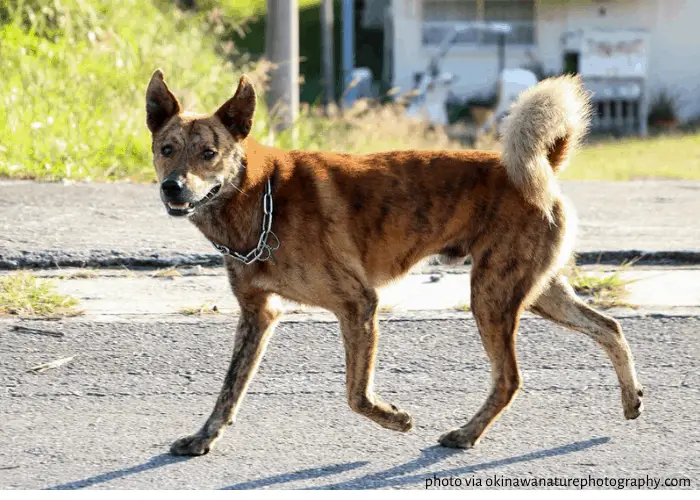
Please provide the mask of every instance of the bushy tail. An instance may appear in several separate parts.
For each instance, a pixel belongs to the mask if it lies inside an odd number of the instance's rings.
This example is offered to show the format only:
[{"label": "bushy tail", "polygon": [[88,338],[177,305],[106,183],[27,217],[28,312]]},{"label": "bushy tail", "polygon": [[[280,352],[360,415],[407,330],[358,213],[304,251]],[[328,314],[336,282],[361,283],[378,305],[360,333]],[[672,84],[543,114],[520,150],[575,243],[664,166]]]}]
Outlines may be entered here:
[{"label": "bushy tail", "polygon": [[501,159],[511,180],[529,201],[542,209],[551,221],[552,205],[558,189],[553,176],[565,167],[571,155],[587,131],[591,114],[589,98],[579,77],[564,76],[544,80],[534,87],[523,92],[512,106],[509,114],[503,122],[502,133],[503,152]]}]

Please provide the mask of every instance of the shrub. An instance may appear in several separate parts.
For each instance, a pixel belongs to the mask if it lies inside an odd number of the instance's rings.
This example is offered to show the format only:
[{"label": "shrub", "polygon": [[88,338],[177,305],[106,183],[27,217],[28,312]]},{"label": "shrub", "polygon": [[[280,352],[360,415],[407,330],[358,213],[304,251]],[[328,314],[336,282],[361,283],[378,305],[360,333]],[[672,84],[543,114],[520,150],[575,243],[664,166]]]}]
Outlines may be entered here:
[{"label": "shrub", "polygon": [[650,106],[648,118],[649,125],[675,124],[677,121],[677,111],[678,109],[676,99],[667,90],[663,90],[654,96]]}]

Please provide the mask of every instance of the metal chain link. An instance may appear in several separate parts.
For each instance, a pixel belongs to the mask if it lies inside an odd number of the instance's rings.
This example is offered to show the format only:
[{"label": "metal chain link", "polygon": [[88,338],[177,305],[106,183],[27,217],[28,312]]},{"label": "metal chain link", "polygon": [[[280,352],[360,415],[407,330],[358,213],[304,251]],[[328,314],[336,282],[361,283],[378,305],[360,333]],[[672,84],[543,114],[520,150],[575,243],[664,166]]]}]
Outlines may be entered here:
[{"label": "metal chain link", "polygon": [[[230,250],[228,247],[212,242],[215,249],[225,256],[227,255],[232,257],[247,265],[257,261],[264,262],[270,260],[274,262],[273,252],[280,248],[280,242],[277,236],[271,230],[274,204],[273,204],[271,180],[268,178],[265,193],[263,197],[263,215],[261,233],[257,246],[245,255]],[[270,236],[274,237],[274,242],[272,246],[267,242]]]}]

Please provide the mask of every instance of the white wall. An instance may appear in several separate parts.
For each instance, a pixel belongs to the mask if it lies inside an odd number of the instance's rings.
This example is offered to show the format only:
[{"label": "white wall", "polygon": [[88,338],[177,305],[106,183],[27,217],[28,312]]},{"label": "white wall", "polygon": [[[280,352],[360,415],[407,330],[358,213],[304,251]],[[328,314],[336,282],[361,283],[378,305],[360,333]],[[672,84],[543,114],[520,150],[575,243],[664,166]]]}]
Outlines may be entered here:
[{"label": "white wall", "polygon": [[651,55],[649,79],[653,89],[657,91],[666,86],[673,95],[677,95],[679,99],[681,120],[700,117],[700,0],[660,0],[656,20],[656,27],[651,40]]},{"label": "white wall", "polygon": [[[405,92],[413,88],[413,73],[425,71],[435,47],[426,47],[422,45],[421,0],[392,0],[392,9],[394,21],[394,52],[393,85]],[[496,81],[498,68],[497,45],[478,47],[454,46],[448,54],[440,68],[444,71],[453,73],[459,77],[452,87],[453,91],[459,95],[469,96],[487,93],[491,91]],[[510,46],[506,51],[506,67],[518,67],[527,62],[526,48]]]},{"label": "white wall", "polygon": [[[584,28],[623,29],[644,29],[650,32],[648,63],[648,84],[652,96],[665,88],[678,97],[680,119],[684,120],[700,116],[700,0],[614,0],[602,1],[588,0],[537,0],[537,26],[538,54],[548,71],[562,71],[562,60],[560,39],[562,32]],[[601,16],[598,10],[605,6],[606,16]]]},{"label": "white wall", "polygon": [[[648,80],[652,95],[665,88],[678,98],[681,120],[700,116],[700,0],[536,0],[536,46],[531,49],[550,72],[562,71],[561,34],[567,31],[583,28],[626,29],[647,29],[650,33],[650,50],[648,62]],[[414,72],[422,71],[427,67],[432,47],[423,47],[421,41],[421,0],[392,0],[392,10],[394,14],[394,53],[393,84],[403,90],[412,88]],[[452,88],[455,92],[466,97],[487,92],[495,82],[498,61],[496,46],[479,47],[454,47],[443,62],[442,69],[456,74],[460,78]],[[508,46],[506,52],[506,67],[517,67],[528,62],[527,48]],[[606,16],[599,15],[600,7],[606,7]]]}]

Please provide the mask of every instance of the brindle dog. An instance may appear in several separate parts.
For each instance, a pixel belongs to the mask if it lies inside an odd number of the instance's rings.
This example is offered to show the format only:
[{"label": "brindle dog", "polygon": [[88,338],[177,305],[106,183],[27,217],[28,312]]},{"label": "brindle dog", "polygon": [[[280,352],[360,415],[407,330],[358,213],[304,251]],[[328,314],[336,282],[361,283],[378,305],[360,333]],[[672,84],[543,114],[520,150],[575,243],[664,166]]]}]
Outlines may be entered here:
[{"label": "brindle dog", "polygon": [[580,81],[570,76],[547,80],[522,94],[503,125],[503,153],[472,151],[398,151],[364,155],[282,150],[264,146],[250,137],[256,103],[255,89],[247,78],[242,76],[236,93],[212,115],[185,114],[157,70],[147,88],[147,124],[152,133],[154,161],[167,213],[187,218],[223,252],[230,285],[241,307],[231,363],[213,412],[198,433],[176,440],[170,451],[177,455],[205,455],[234,418],[281,312],[270,301],[275,296],[324,308],[337,315],[346,352],[347,398],[350,408],[388,429],[407,432],[414,424],[410,414],[383,400],[372,390],[378,339],[377,288],[401,276],[425,257],[438,254],[444,262],[460,262],[472,255],[471,293],[473,314],[492,367],[492,389],[484,404],[468,423],[439,437],[442,446],[468,448],[475,445],[515,396],[522,383],[516,356],[516,336],[520,314],[525,309],[589,336],[600,344],[612,361],[619,380],[625,418],[634,419],[642,412],[642,388],[636,377],[632,355],[618,323],[581,302],[558,272],[571,255],[575,217],[559,193],[554,174],[561,170],[588,127],[589,102]]}]

